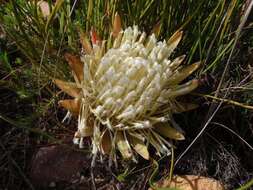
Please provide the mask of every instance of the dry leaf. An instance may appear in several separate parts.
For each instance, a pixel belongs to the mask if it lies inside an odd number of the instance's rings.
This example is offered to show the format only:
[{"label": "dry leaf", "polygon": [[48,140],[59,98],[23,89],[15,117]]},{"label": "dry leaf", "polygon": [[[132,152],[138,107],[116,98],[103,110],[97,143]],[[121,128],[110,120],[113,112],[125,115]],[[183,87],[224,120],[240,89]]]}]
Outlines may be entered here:
[{"label": "dry leaf", "polygon": [[188,82],[181,85],[176,86],[173,90],[172,88],[167,97],[170,98],[175,98],[175,97],[184,95],[189,93],[198,87],[198,80],[194,79],[195,80],[192,80]]},{"label": "dry leaf", "polygon": [[170,50],[168,54],[170,55],[172,53],[179,43],[182,37],[183,33],[182,31],[176,31],[170,38],[167,42],[169,50]]},{"label": "dry leaf", "polygon": [[87,54],[91,54],[93,51],[93,49],[87,36],[84,32],[80,31],[80,35],[79,33],[80,37],[80,41],[84,50]]},{"label": "dry leaf", "polygon": [[170,66],[169,66],[172,71],[174,72],[183,62],[186,56],[184,55],[182,55],[176,58],[171,62]]},{"label": "dry leaf", "polygon": [[113,23],[113,27],[112,32],[113,37],[117,37],[119,33],[122,29],[121,23],[121,19],[118,13],[116,12]]},{"label": "dry leaf", "polygon": [[171,85],[178,84],[188,77],[190,75],[196,70],[197,70],[200,65],[200,62],[198,62],[193,64],[192,64],[185,67],[184,67],[177,72],[173,75],[170,78],[167,83],[167,85]]},{"label": "dry leaf", "polygon": [[100,147],[103,154],[109,154],[111,150],[112,146],[111,145],[112,143],[110,135],[108,130],[107,129],[101,137],[101,142]]},{"label": "dry leaf", "polygon": [[124,159],[130,159],[132,157],[132,153],[131,148],[128,141],[124,136],[122,132],[117,132],[116,141],[117,146],[121,154]]},{"label": "dry leaf", "polygon": [[156,24],[155,25],[152,30],[151,33],[154,33],[157,38],[160,34],[161,28],[161,22],[160,21]]},{"label": "dry leaf", "polygon": [[93,131],[94,129],[93,125],[86,125],[86,126],[82,128],[79,130],[81,138],[82,137],[88,137],[93,135]]},{"label": "dry leaf", "polygon": [[76,76],[79,81],[79,82],[83,81],[83,64],[79,58],[75,56],[68,53],[67,54],[66,52],[65,57],[74,73],[75,73]]},{"label": "dry leaf", "polygon": [[169,138],[176,140],[183,140],[185,139],[184,135],[174,128],[169,125],[169,123],[159,123],[154,126],[154,129],[162,135]]},{"label": "dry leaf", "polygon": [[81,91],[78,87],[77,89],[77,85],[75,83],[67,82],[57,79],[54,79],[53,81],[62,91],[66,93],[72,97],[73,97],[77,98],[79,95]]},{"label": "dry leaf", "polygon": [[76,115],[78,115],[80,110],[80,100],[76,99],[64,99],[66,100],[61,100],[57,103],[62,107],[63,107],[72,113]]},{"label": "dry leaf", "polygon": [[[176,188],[180,190],[225,190],[225,189],[222,183],[214,179],[206,177],[191,175],[176,176],[178,175],[174,176],[172,180],[166,179],[159,181],[155,186],[157,185],[158,188]],[[149,190],[154,190],[151,188],[149,188]]]},{"label": "dry leaf", "polygon": [[132,136],[129,138],[132,145],[135,151],[144,158],[144,159],[149,160],[149,154],[148,149],[144,142],[141,140]]}]

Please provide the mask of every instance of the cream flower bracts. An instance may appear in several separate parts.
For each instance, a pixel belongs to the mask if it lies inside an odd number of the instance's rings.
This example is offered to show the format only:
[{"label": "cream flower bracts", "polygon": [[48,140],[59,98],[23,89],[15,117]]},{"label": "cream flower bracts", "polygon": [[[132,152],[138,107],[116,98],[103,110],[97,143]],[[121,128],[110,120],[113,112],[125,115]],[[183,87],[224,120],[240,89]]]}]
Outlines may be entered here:
[{"label": "cream flower bracts", "polygon": [[170,139],[183,140],[184,136],[180,131],[174,128],[171,118],[173,113],[185,111],[194,107],[192,104],[182,104],[175,99],[188,93],[195,89],[198,85],[198,81],[194,79],[188,82],[182,84],[180,83],[199,67],[199,62],[188,66],[181,66],[185,56],[178,57],[172,60],[169,59],[171,54],[181,40],[182,32],[178,31],[167,41],[158,41],[153,33],[148,37],[144,32],[140,32],[137,26],[129,27],[122,31],[119,18],[116,14],[113,31],[111,38],[106,41],[101,41],[93,29],[91,33],[92,45],[85,35],[81,33],[81,40],[84,51],[83,55],[79,58],[66,53],[66,58],[73,72],[75,83],[67,82],[56,79],[54,81],[58,87],[69,95],[75,99],[61,100],[59,104],[69,110],[70,113],[78,116],[78,129],[74,138],[74,142],[79,144],[82,148],[83,138],[87,137],[91,137],[92,141],[92,150],[93,154],[100,152],[103,154],[108,154],[115,158],[117,149],[125,159],[134,158],[135,152],[144,158],[149,160],[149,154],[148,147],[153,145],[158,155],[170,154],[170,150],[171,144]]}]

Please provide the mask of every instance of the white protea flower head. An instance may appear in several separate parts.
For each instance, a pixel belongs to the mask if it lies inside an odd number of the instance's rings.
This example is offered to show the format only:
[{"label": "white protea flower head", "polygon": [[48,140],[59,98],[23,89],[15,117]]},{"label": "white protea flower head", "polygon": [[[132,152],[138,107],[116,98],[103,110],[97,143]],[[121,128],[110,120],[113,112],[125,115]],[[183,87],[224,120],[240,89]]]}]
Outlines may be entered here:
[{"label": "white protea flower head", "polygon": [[184,140],[183,134],[175,127],[171,117],[173,113],[185,111],[194,107],[192,104],[183,105],[177,101],[177,97],[188,93],[195,89],[198,85],[197,80],[192,80],[183,84],[180,83],[199,67],[199,62],[188,66],[181,66],[185,56],[178,57],[170,61],[169,57],[180,41],[182,36],[182,32],[178,31],[167,41],[157,41],[155,35],[146,36],[146,32],[140,32],[137,26],[129,27],[123,31],[121,28],[120,16],[116,15],[114,20],[113,31],[110,38],[106,41],[101,41],[93,29],[91,32],[92,45],[85,35],[81,33],[81,41],[84,52],[80,58],[66,53],[66,58],[73,72],[75,83],[67,82],[56,79],[54,81],[59,88],[75,99],[61,100],[59,104],[69,110],[71,114],[78,115],[78,129],[73,140],[82,147],[84,137],[91,137],[92,141],[92,151],[95,155],[98,151],[103,154],[109,154],[114,158],[117,149],[125,159],[134,158],[134,152],[136,152],[144,158],[149,159],[148,147],[152,145],[155,149],[158,155],[170,155],[171,139],[178,140]]}]

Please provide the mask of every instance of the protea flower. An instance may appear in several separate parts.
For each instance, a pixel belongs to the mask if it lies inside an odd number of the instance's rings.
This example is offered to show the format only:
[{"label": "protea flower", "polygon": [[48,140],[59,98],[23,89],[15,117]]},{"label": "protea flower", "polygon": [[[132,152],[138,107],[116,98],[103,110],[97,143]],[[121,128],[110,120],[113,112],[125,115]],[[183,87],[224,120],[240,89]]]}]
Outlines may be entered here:
[{"label": "protea flower", "polygon": [[192,104],[184,105],[178,102],[177,97],[188,93],[195,89],[198,85],[197,79],[181,84],[180,83],[185,79],[194,71],[198,68],[199,62],[188,66],[180,66],[183,61],[185,56],[181,56],[171,60],[169,58],[171,54],[181,40],[182,32],[178,31],[167,41],[157,41],[155,35],[146,36],[145,32],[140,32],[137,26],[129,27],[124,30],[121,27],[120,17],[116,14],[113,25],[113,30],[111,36],[108,40],[101,40],[93,29],[91,32],[91,43],[85,35],[81,34],[81,41],[84,52],[80,58],[66,53],[66,58],[73,72],[75,83],[62,81],[58,79],[54,80],[55,84],[74,99],[61,100],[59,104],[65,108],[73,115],[78,115],[78,128],[74,138],[74,143],[78,143],[82,148],[83,144],[83,138],[88,137],[92,138],[92,153],[96,155],[98,151],[103,154],[110,154],[114,159],[118,149],[124,159],[133,159],[136,152],[145,159],[149,159],[149,146],[153,146],[158,155],[170,155],[171,139],[178,140],[184,140],[184,135],[174,125],[172,121],[172,114],[192,108]]}]

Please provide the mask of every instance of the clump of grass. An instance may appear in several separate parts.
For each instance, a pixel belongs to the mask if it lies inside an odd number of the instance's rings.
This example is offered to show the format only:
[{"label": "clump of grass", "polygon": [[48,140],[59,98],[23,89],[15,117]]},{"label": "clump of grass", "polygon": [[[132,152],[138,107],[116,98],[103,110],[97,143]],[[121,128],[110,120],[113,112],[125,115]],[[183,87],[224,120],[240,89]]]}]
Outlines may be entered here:
[{"label": "clump of grass", "polygon": [[188,64],[193,60],[205,60],[201,74],[210,71],[215,72],[216,67],[230,51],[234,35],[233,34],[235,24],[242,5],[242,1],[234,1],[229,2],[223,1],[215,1],[206,3],[205,1],[194,2],[187,0],[179,2],[164,1],[160,2],[154,1],[139,1],[133,2],[129,1],[123,2],[113,0],[111,1],[94,1],[83,2],[57,1],[58,5],[54,6],[52,1],[49,1],[50,10],[53,11],[49,17],[43,17],[36,1],[28,3],[24,1],[12,1],[1,6],[1,21],[9,38],[16,42],[17,45],[30,60],[33,64],[38,66],[51,75],[66,74],[66,69],[63,63],[62,55],[66,50],[78,53],[80,49],[78,41],[78,29],[82,29],[88,33],[91,27],[95,27],[100,36],[107,38],[112,24],[111,19],[117,10],[122,17],[128,17],[122,25],[129,26],[136,24],[150,33],[156,24],[160,38],[167,38],[179,28],[185,32],[183,44],[180,51],[188,51]]}]

